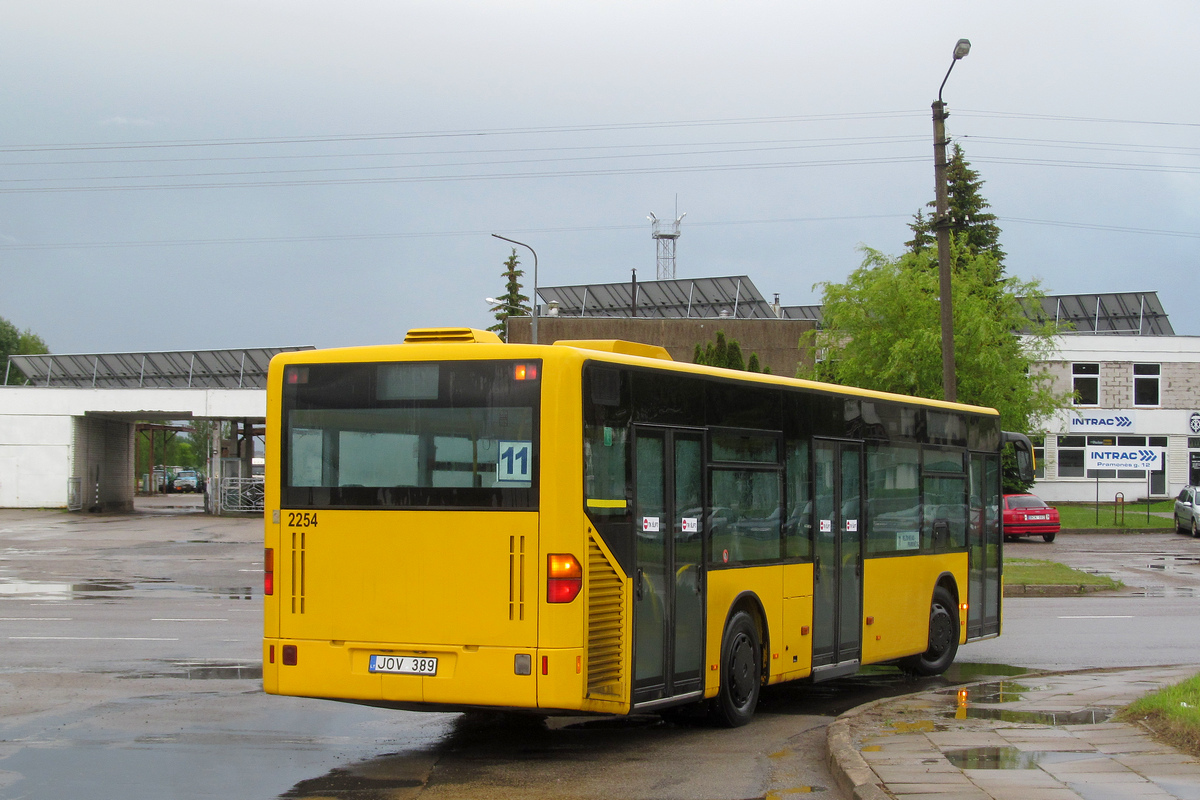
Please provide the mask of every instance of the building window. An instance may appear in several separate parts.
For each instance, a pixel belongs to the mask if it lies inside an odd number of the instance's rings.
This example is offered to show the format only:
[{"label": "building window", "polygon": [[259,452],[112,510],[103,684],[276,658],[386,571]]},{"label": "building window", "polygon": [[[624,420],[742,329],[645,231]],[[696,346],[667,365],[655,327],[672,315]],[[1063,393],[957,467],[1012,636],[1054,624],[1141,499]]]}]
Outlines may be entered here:
[{"label": "building window", "polygon": [[1076,363],[1072,365],[1074,401],[1075,405],[1090,406],[1099,405],[1099,363]]},{"label": "building window", "polygon": [[1033,449],[1035,464],[1035,479],[1041,479],[1045,478],[1045,446],[1044,437],[1030,437],[1033,445]]},{"label": "building window", "polygon": [[1084,477],[1085,451],[1086,438],[1082,436],[1058,436],[1058,477]]},{"label": "building window", "polygon": [[1134,375],[1133,379],[1134,387],[1134,406],[1160,406],[1160,378],[1161,366],[1157,364],[1133,364]]}]

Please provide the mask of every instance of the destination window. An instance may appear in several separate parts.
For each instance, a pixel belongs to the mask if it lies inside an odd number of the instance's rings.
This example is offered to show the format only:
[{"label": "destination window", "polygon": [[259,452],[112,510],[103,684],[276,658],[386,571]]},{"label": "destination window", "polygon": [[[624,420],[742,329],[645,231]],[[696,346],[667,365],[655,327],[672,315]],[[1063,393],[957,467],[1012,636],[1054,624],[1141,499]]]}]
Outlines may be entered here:
[{"label": "destination window", "polygon": [[1074,404],[1078,406],[1092,406],[1099,405],[1099,363],[1076,363],[1072,365],[1073,382],[1072,387],[1074,394]]}]

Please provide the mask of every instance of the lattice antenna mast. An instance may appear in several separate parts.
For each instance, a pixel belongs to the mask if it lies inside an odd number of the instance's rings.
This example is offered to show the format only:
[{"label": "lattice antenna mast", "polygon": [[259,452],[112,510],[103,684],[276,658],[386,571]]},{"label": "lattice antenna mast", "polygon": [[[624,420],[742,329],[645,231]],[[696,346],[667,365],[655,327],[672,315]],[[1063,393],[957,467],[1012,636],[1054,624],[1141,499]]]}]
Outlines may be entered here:
[{"label": "lattice antenna mast", "polygon": [[673,280],[676,276],[676,242],[680,236],[680,224],[686,212],[677,216],[674,222],[660,220],[651,212],[647,218],[652,222],[652,238],[656,240],[657,246],[657,269],[656,274],[658,280]]}]

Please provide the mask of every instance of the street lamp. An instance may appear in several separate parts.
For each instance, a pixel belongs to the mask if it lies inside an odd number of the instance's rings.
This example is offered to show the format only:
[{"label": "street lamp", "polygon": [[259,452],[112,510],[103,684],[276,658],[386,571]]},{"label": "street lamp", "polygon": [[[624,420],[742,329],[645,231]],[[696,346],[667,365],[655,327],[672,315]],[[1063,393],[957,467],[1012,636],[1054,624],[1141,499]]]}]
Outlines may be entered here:
[{"label": "street lamp", "polygon": [[953,332],[951,284],[951,258],[949,236],[950,226],[947,175],[945,122],[947,115],[942,97],[942,92],[955,63],[970,53],[970,40],[961,39],[956,43],[951,64],[939,89],[938,99],[932,104],[934,133],[936,211],[933,223],[937,238],[939,273],[939,291],[941,302],[941,332],[943,376],[943,398],[948,401],[956,401],[956,383]]},{"label": "street lamp", "polygon": [[538,302],[537,295],[537,262],[538,264],[537,255],[533,248],[527,244],[493,233],[493,237],[524,247],[529,250],[533,255],[534,260],[533,281],[532,306],[531,319],[531,339],[533,344],[537,344],[537,322],[538,318],[537,309]]}]

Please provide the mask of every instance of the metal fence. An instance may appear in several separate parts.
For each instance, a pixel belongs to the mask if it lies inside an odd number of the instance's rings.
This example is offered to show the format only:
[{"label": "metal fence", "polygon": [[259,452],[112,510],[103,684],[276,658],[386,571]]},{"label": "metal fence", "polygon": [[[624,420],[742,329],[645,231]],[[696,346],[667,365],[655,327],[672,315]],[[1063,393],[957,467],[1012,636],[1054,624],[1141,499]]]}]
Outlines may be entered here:
[{"label": "metal fence", "polygon": [[218,493],[221,512],[262,512],[264,508],[264,480],[262,476],[245,478],[221,478]]},{"label": "metal fence", "polygon": [[68,479],[67,508],[71,511],[79,511],[83,508],[82,485],[82,477],[74,477]]}]

